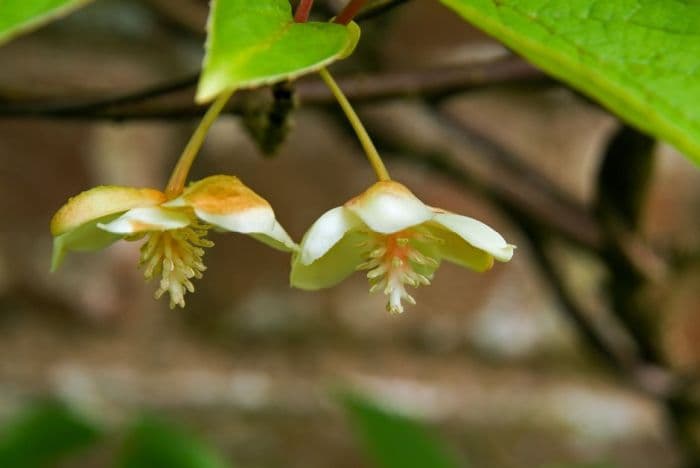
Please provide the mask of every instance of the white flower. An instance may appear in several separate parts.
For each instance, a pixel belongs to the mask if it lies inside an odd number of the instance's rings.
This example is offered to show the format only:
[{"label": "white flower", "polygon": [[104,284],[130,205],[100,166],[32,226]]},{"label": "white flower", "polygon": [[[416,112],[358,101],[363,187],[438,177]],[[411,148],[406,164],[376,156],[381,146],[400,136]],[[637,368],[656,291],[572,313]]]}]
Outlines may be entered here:
[{"label": "white flower", "polygon": [[205,249],[214,245],[206,236],[210,228],[247,234],[279,250],[294,252],[298,247],[279,224],[269,203],[246,186],[234,176],[216,175],[192,183],[176,198],[169,200],[163,192],[152,189],[112,186],[95,187],[72,198],[56,213],[51,222],[51,230],[54,240],[52,271],[57,269],[67,251],[90,251],[103,248],[120,239],[134,240],[145,236],[149,236],[141,249],[141,263],[146,279],[162,276],[155,298],[169,292],[171,308],[177,305],[184,307],[184,294],[195,291],[191,278],[200,278],[206,268],[202,262]]},{"label": "white flower", "polygon": [[383,291],[388,297],[387,310],[393,313],[403,312],[402,300],[416,303],[406,290],[406,285],[416,287],[429,284],[434,272],[443,259],[477,271],[484,271],[492,267],[494,260],[505,262],[510,260],[515,247],[506,242],[501,235],[480,221],[427,206],[403,185],[394,181],[380,181],[371,186],[368,190],[339,207],[329,210],[316,221],[304,236],[300,248],[292,259],[291,284],[301,289],[315,290],[335,285],[356,270],[368,270],[366,275],[371,285],[370,292]]}]

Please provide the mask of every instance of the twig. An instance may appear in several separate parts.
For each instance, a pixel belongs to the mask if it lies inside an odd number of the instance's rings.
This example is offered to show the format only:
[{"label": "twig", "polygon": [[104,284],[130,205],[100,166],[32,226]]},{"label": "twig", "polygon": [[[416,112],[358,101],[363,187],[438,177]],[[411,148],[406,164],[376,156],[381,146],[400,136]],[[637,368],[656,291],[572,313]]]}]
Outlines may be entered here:
[{"label": "twig", "polygon": [[593,351],[602,357],[602,362],[609,365],[614,370],[624,374],[631,375],[634,364],[631,356],[623,355],[621,351],[614,347],[591,322],[585,311],[581,308],[568,290],[562,278],[546,249],[546,235],[521,213],[517,213],[510,211],[509,215],[516,220],[528,240],[534,258],[562,307],[563,311],[576,327],[579,334]]},{"label": "twig", "polygon": [[[485,181],[468,172],[463,166],[452,158],[442,153],[423,153],[409,152],[402,150],[395,152],[390,150],[384,157],[400,154],[401,160],[412,161],[421,165],[445,177],[460,186],[466,187],[483,195],[502,209],[509,213],[518,213],[532,224],[557,234],[558,236],[579,246],[589,251],[597,252],[599,247],[596,240],[599,233],[594,221],[585,210],[558,205],[552,201],[548,201],[548,196],[535,188],[529,187],[521,180],[515,179],[508,182],[510,188],[506,190],[490,181]],[[527,198],[538,193],[535,197],[550,209],[543,209],[528,202]],[[581,235],[581,230],[577,226],[586,226],[594,231],[585,235]],[[375,133],[375,139],[382,147],[387,148],[381,136]]]},{"label": "twig", "polygon": [[[59,102],[37,102],[30,98],[25,98],[22,102],[14,103],[5,99],[0,101],[0,116],[10,116],[17,117],[22,116],[71,117],[84,114],[88,116],[109,108],[126,106],[132,104],[138,104],[170,94],[190,89],[197,83],[198,75],[191,75],[161,85],[157,85],[121,95],[94,100],[81,103]],[[201,106],[202,113],[206,110],[206,106]]]},{"label": "twig", "polygon": [[[0,118],[49,118],[98,120],[171,119],[191,118],[202,115],[206,107],[194,105],[192,97],[198,76],[190,75],[175,81],[112,97],[76,103],[38,101],[29,97],[20,101],[0,100]],[[520,59],[513,57],[489,63],[437,69],[379,73],[371,75],[364,74],[342,77],[338,81],[350,99],[356,102],[414,95],[435,96],[500,83],[529,80],[542,80],[544,75]],[[326,104],[334,102],[332,95],[319,79],[301,80],[296,85],[297,95],[302,103],[308,105]],[[245,98],[242,93],[227,108],[226,112],[236,114],[245,110]]]},{"label": "twig", "polygon": [[496,195],[503,200],[507,200],[507,205],[516,211],[529,213],[533,219],[537,219],[542,226],[553,229],[564,238],[586,249],[598,253],[602,247],[602,233],[591,213],[584,207],[557,188],[538,172],[522,163],[520,158],[495,142],[470,130],[449,116],[435,112],[434,116],[445,130],[462,146],[471,150],[478,159],[496,169],[492,171],[480,171],[479,178],[481,186],[488,186],[492,196]]},{"label": "twig", "polygon": [[689,403],[676,396],[697,383],[694,379],[682,379],[653,362],[646,361],[623,350],[617,348],[609,338],[591,322],[586,313],[571,295],[555,265],[546,250],[546,243],[549,238],[560,238],[574,242],[583,247],[595,251],[597,246],[588,246],[571,236],[570,225],[596,225],[590,214],[579,211],[571,212],[561,217],[562,213],[542,212],[523,202],[526,196],[522,179],[511,181],[512,190],[505,192],[470,173],[450,157],[443,154],[424,154],[390,151],[385,156],[392,156],[420,165],[464,188],[481,194],[498,207],[520,227],[530,243],[534,257],[540,266],[568,318],[574,323],[585,342],[612,369],[633,386],[646,394],[678,407],[688,408]]}]

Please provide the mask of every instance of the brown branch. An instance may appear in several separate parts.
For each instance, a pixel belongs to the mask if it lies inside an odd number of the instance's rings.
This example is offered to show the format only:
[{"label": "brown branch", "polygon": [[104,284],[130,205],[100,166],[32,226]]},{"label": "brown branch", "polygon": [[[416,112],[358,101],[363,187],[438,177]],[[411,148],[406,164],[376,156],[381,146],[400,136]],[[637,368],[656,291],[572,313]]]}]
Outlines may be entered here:
[{"label": "brown branch", "polygon": [[[172,82],[108,98],[74,103],[82,99],[77,97],[59,102],[42,100],[28,96],[19,101],[0,98],[0,118],[42,118],[100,120],[175,119],[190,118],[202,115],[206,107],[193,104],[194,89],[198,76],[191,75]],[[369,75],[363,74],[341,77],[338,81],[350,99],[357,102],[417,95],[428,96],[442,96],[452,93],[500,83],[540,80],[546,79],[543,74],[519,58],[511,57],[490,63],[433,69],[395,72],[386,72]],[[334,102],[332,95],[319,79],[303,79],[296,83],[297,95],[302,103],[308,105],[328,104]],[[227,108],[227,113],[240,114],[247,108],[246,101],[259,99],[259,92],[240,92]]]},{"label": "brown branch", "polygon": [[553,260],[547,250],[547,233],[536,226],[537,223],[520,213],[510,211],[509,215],[518,223],[528,241],[533,257],[550,286],[564,313],[573,323],[586,344],[602,358],[602,362],[608,365],[615,371],[623,374],[632,375],[632,370],[634,366],[634,357],[624,353],[610,342],[592,322],[588,314],[576,301],[567,287]]}]

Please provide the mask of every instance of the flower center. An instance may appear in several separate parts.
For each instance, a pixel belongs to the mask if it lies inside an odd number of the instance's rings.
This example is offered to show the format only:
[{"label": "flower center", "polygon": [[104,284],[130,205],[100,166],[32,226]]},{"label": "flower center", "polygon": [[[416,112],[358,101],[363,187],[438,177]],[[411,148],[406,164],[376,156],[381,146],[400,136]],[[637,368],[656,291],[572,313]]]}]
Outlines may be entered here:
[{"label": "flower center", "polygon": [[357,267],[361,270],[368,270],[367,277],[371,285],[370,292],[382,290],[388,297],[386,308],[390,313],[402,313],[404,309],[402,304],[403,300],[415,305],[415,300],[406,290],[406,285],[417,287],[424,285],[429,285],[432,278],[432,272],[438,265],[438,261],[433,255],[426,253],[426,248],[421,248],[426,242],[439,240],[426,232],[414,228],[387,235],[378,234],[374,233],[374,238],[364,244],[368,249],[366,261]]},{"label": "flower center", "polygon": [[159,287],[155,293],[155,298],[158,299],[167,291],[170,297],[170,309],[177,305],[185,307],[184,295],[188,292],[195,292],[191,279],[195,278],[200,279],[206,268],[203,263],[204,248],[212,247],[214,243],[205,237],[210,226],[195,221],[185,228],[173,230],[152,232],[141,248],[141,255],[140,266],[144,268],[144,276],[148,281],[155,276],[161,276]]}]

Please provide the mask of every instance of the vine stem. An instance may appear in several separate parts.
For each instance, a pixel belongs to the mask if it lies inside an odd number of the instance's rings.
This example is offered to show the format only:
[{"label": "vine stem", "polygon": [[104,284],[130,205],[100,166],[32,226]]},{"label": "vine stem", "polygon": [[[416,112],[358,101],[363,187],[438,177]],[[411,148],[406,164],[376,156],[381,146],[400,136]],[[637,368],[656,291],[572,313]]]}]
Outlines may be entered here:
[{"label": "vine stem", "polygon": [[322,68],[319,72],[319,74],[330,90],[338,102],[353,128],[362,146],[371,165],[380,181],[386,181],[391,179],[382,159],[358,116],[345,96],[326,68]]},{"label": "vine stem", "polygon": [[346,25],[357,15],[366,2],[366,0],[350,0],[346,6],[337,16],[334,20],[335,23]]},{"label": "vine stem", "polygon": [[294,17],[294,21],[297,23],[303,23],[307,21],[309,17],[314,1],[315,0],[301,0],[295,12]]},{"label": "vine stem", "polygon": [[168,199],[176,197],[183,191],[190,169],[201,148],[210,128],[216,120],[219,115],[232,95],[235,90],[231,90],[223,93],[216,99],[207,111],[196,129],[190,138],[173,171],[165,190],[165,194]]}]

